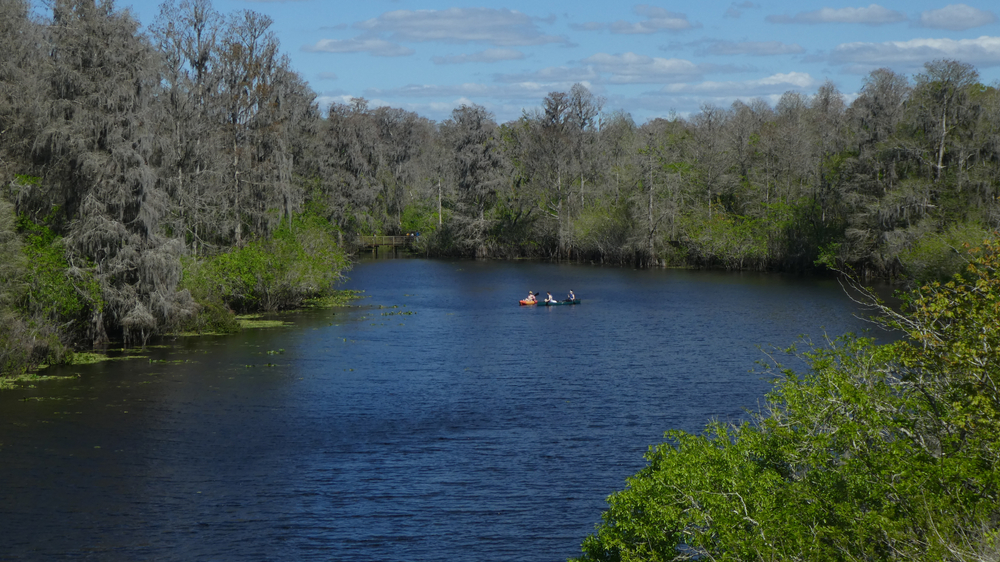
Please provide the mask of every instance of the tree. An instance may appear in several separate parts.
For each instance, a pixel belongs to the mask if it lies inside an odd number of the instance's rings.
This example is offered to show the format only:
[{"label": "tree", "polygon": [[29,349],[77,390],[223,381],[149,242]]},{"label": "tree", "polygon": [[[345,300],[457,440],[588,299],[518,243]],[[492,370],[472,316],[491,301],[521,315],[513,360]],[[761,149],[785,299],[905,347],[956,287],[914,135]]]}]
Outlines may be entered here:
[{"label": "tree", "polygon": [[[726,139],[729,150],[733,156],[733,160],[739,180],[748,187],[754,184],[755,177],[753,173],[758,164],[760,157],[760,145],[761,135],[766,123],[772,119],[772,110],[764,101],[758,98],[751,101],[749,105],[739,101],[733,103],[731,117],[728,122]],[[766,186],[769,182],[769,179],[765,175],[763,182]]]},{"label": "tree", "polygon": [[152,47],[137,32],[138,25],[126,12],[117,12],[110,1],[99,3],[86,0],[58,0],[53,10],[50,84],[53,98],[47,123],[35,143],[37,161],[43,162],[44,180],[36,187],[29,183],[21,193],[23,209],[33,216],[47,216],[54,207],[68,225],[67,238],[75,267],[93,267],[102,288],[104,306],[94,306],[90,334],[95,344],[105,341],[108,328],[120,332],[126,344],[144,343],[148,337],[193,311],[189,295],[175,291],[180,275],[177,245],[162,237],[158,228],[168,205],[149,160],[153,147],[151,102],[157,83]]},{"label": "tree", "polygon": [[34,141],[46,118],[48,111],[46,104],[49,90],[46,81],[48,61],[44,54],[45,28],[30,17],[30,3],[25,0],[2,0],[0,4],[0,47],[4,54],[0,61],[0,172],[10,176],[32,172],[32,150]]},{"label": "tree", "polygon": [[223,126],[224,149],[228,159],[223,178],[230,188],[226,192],[227,223],[237,246],[245,241],[244,232],[252,236],[265,236],[301,204],[302,194],[292,184],[293,163],[290,145],[301,120],[289,118],[295,114],[317,114],[312,105],[312,98],[299,78],[289,68],[289,59],[279,54],[277,39],[269,29],[273,22],[268,16],[245,10],[232,15],[221,39],[218,67],[220,90],[218,94]]},{"label": "tree", "polygon": [[958,130],[969,125],[971,117],[971,89],[978,83],[978,72],[969,64],[951,60],[937,60],[925,64],[925,72],[917,75],[912,98],[918,125],[926,131],[928,138],[933,139],[935,150],[933,168],[935,181],[940,181],[945,167],[945,158],[949,139],[954,138]]},{"label": "tree", "polygon": [[810,176],[812,168],[810,146],[801,139],[809,138],[806,119],[807,101],[800,93],[790,91],[782,95],[775,107],[775,123],[776,131],[768,137],[773,143],[773,149],[780,179],[776,187],[783,187],[783,201],[789,205],[801,195],[801,188]]},{"label": "tree", "polygon": [[497,191],[501,183],[500,173],[502,164],[496,125],[491,114],[484,107],[463,105],[452,112],[452,118],[443,125],[452,148],[454,172],[456,180],[457,194],[462,210],[460,217],[461,244],[472,249],[477,257],[485,257],[487,250],[487,233],[490,228],[487,212],[495,202]]},{"label": "tree", "polygon": [[620,194],[622,181],[621,179],[623,168],[633,146],[637,127],[630,115],[620,112],[614,112],[602,126],[600,135],[599,154],[597,159],[602,169],[610,170],[614,179],[609,179],[607,188],[613,191],[613,198],[616,203]]},{"label": "tree", "polygon": [[183,0],[178,6],[171,1],[161,5],[161,13],[150,30],[161,57],[163,82],[166,92],[157,108],[161,113],[158,119],[157,152],[153,157],[161,176],[161,184],[172,200],[172,211],[167,218],[168,228],[174,235],[185,240],[195,254],[214,251],[217,247],[228,243],[228,237],[224,232],[226,221],[221,202],[225,200],[225,179],[222,173],[221,134],[218,107],[213,104],[218,87],[219,74],[216,70],[220,47],[218,39],[223,23],[223,17],[213,10],[209,0]]},{"label": "tree", "polygon": [[644,250],[646,263],[657,263],[665,221],[672,239],[676,239],[682,196],[690,171],[687,156],[689,136],[683,121],[656,119],[642,126],[638,131],[643,145],[638,148],[636,167],[639,172],[637,180],[640,187],[632,201],[637,210],[633,213],[641,242],[635,246]]},{"label": "tree", "polygon": [[379,146],[376,128],[372,125],[367,101],[362,98],[353,98],[351,104],[331,104],[327,119],[321,127],[321,161],[319,167],[322,180],[322,189],[327,217],[341,228],[365,234],[377,234],[385,228],[383,222],[369,212],[377,206],[380,188],[376,180],[379,161]]},{"label": "tree", "polygon": [[373,111],[371,116],[376,128],[379,148],[378,169],[375,173],[383,195],[384,214],[389,222],[387,230],[398,233],[401,226],[401,213],[406,205],[407,189],[412,187],[418,180],[421,165],[420,160],[428,143],[431,132],[430,122],[414,113],[387,107],[382,107]]},{"label": "tree", "polygon": [[905,76],[898,74],[887,68],[883,68],[872,71],[866,78],[859,96],[851,105],[850,114],[854,128],[858,132],[857,139],[859,152],[868,153],[878,149],[879,144],[891,141],[903,116],[904,107],[910,93],[910,87]]},{"label": "tree", "polygon": [[331,104],[326,121],[321,127],[322,162],[319,171],[329,216],[344,229],[365,233],[400,232],[402,212],[406,206],[407,190],[418,182],[421,169],[427,167],[421,160],[431,141],[432,124],[414,113],[386,107],[370,109],[367,100],[356,98],[349,104]]},{"label": "tree", "polygon": [[728,192],[731,187],[731,179],[729,175],[732,155],[722,148],[723,132],[729,116],[722,109],[709,105],[703,105],[700,113],[696,114],[692,120],[692,132],[694,136],[694,160],[698,162],[698,183],[705,194],[706,209],[709,221],[713,216],[713,205],[720,194]]},{"label": "tree", "polygon": [[530,181],[538,183],[540,192],[544,193],[543,209],[555,222],[554,242],[556,255],[564,255],[568,245],[566,206],[568,193],[569,160],[572,155],[573,146],[570,141],[570,127],[568,122],[569,96],[562,92],[550,92],[544,100],[542,108],[527,113],[521,118],[526,125],[528,134],[523,137],[525,141],[523,161]]},{"label": "tree", "polygon": [[806,114],[810,127],[813,152],[813,161],[816,165],[814,184],[814,197],[821,212],[820,221],[825,226],[829,221],[839,219],[841,210],[839,205],[840,199],[838,190],[841,179],[841,168],[844,145],[842,125],[846,107],[841,94],[832,82],[827,81],[811,99]]},{"label": "tree", "polygon": [[569,93],[566,121],[568,126],[572,151],[576,166],[579,183],[580,206],[584,206],[584,194],[586,190],[587,177],[593,170],[593,159],[590,155],[594,147],[597,136],[597,120],[605,100],[595,97],[583,84],[574,84]]}]

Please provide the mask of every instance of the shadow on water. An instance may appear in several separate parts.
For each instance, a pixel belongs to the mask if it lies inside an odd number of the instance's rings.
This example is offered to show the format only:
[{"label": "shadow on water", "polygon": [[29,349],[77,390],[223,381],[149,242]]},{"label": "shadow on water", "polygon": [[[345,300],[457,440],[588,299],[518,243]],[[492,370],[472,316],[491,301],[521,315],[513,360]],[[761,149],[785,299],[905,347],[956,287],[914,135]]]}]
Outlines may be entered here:
[{"label": "shadow on water", "polygon": [[[0,560],[33,560],[72,557],[106,560],[563,560],[578,553],[580,543],[599,520],[605,497],[645,464],[641,455],[671,427],[697,432],[709,419],[736,420],[758,404],[769,385],[754,368],[762,345],[786,346],[802,334],[818,337],[866,328],[835,281],[713,272],[662,270],[641,271],[562,264],[394,259],[361,262],[346,287],[365,290],[365,298],[351,308],[290,314],[292,326],[227,336],[181,339],[142,358],[52,371],[71,377],[0,394],[0,530]],[[583,301],[578,306],[522,307],[516,303],[530,290],[562,296],[571,288]]]}]

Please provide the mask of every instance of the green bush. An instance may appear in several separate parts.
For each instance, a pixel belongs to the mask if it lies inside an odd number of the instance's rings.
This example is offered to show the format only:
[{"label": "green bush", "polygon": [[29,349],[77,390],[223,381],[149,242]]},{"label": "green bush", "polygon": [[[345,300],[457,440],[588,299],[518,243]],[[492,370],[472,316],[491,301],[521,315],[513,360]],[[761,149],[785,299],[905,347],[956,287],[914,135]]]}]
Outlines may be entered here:
[{"label": "green bush", "polygon": [[334,232],[325,220],[311,215],[298,216],[292,223],[284,223],[274,234],[271,239],[254,241],[243,247],[206,259],[185,259],[185,270],[181,288],[190,290],[195,299],[213,312],[217,319],[210,324],[219,323],[220,305],[238,313],[277,310],[298,307],[307,299],[329,295],[348,266],[347,259],[339,246]]},{"label": "green bush", "polygon": [[92,309],[100,310],[103,306],[100,284],[90,270],[71,267],[66,258],[66,252],[61,239],[46,226],[37,224],[25,216],[18,218],[18,228],[24,241],[23,250],[26,266],[26,276],[30,281],[25,287],[21,307],[30,314],[37,314],[59,323],[86,324]]},{"label": "green bush", "polygon": [[15,218],[12,204],[0,199],[0,375],[19,375],[44,363],[60,363],[72,355],[73,345],[83,340],[91,313],[102,310],[102,302],[99,284],[90,271],[72,267],[66,258],[62,240],[43,224],[38,224],[24,216]]},{"label": "green bush", "polygon": [[949,226],[943,233],[920,236],[909,249],[900,253],[899,260],[912,279],[920,283],[946,280],[963,269],[969,261],[962,250],[964,244],[977,245],[989,235],[988,231],[977,224],[961,223]]},{"label": "green bush", "polygon": [[401,218],[401,230],[407,234],[411,233],[430,234],[434,232],[438,226],[438,214],[436,208],[433,209],[426,205],[410,204],[404,208]]},{"label": "green bush", "polygon": [[711,219],[699,224],[692,224],[687,228],[690,238],[688,242],[692,254],[699,257],[707,263],[718,263],[729,269],[765,269],[770,257],[769,246],[772,224],[764,219],[717,213]]}]

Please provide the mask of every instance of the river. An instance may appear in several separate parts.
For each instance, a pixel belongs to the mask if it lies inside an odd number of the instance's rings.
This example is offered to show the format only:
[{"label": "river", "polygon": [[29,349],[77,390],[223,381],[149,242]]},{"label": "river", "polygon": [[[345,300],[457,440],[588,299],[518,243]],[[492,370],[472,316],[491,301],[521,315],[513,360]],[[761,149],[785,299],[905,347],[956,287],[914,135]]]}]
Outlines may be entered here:
[{"label": "river", "polygon": [[[765,357],[758,346],[786,346],[805,334],[815,339],[869,327],[835,281],[774,275],[674,270],[634,270],[581,265],[400,259],[357,263],[345,287],[364,290],[364,298],[348,308],[283,315],[289,327],[247,330],[242,335],[168,339],[141,358],[49,370],[43,373],[68,377],[0,393],[0,560],[120,560],[557,561],[578,555],[580,542],[599,522],[605,498],[645,464],[641,455],[670,428],[698,431],[710,419],[737,420],[759,405],[769,385],[755,363]],[[578,306],[522,307],[516,303],[531,290],[563,297],[571,288],[582,301]]]}]

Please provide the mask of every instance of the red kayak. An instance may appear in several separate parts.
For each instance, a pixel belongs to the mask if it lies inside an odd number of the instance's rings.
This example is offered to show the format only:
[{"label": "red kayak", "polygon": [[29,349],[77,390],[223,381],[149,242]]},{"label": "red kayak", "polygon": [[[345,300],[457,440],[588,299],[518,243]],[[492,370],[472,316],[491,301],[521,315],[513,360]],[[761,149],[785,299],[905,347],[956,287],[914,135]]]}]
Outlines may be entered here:
[{"label": "red kayak", "polygon": [[532,301],[527,299],[523,299],[519,301],[519,302],[521,306],[535,305],[539,304],[537,300]]}]

